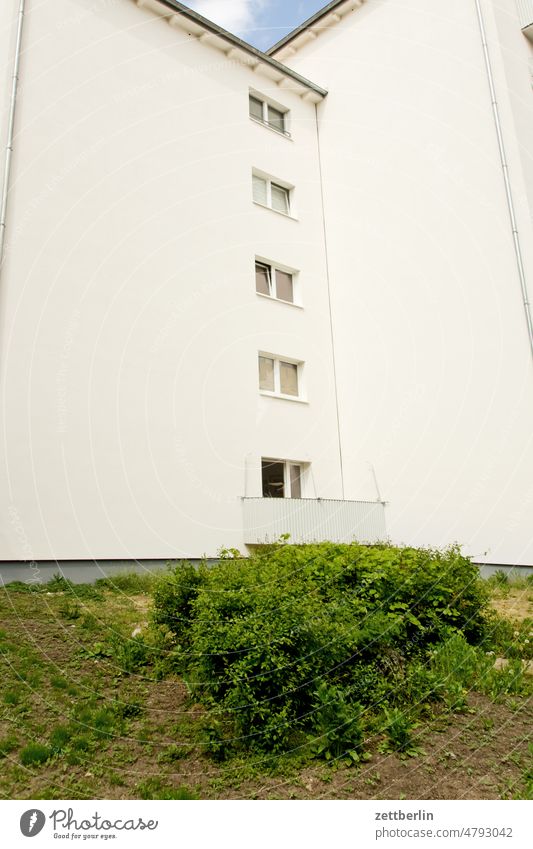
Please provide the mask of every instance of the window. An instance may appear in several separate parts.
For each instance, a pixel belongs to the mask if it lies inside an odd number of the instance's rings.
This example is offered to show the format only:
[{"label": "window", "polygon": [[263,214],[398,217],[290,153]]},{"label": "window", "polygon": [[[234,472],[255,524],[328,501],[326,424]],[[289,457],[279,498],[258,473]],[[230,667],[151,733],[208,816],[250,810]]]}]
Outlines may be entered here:
[{"label": "window", "polygon": [[302,464],[281,460],[262,459],[262,492],[264,498],[302,498],[302,480],[303,468]]},{"label": "window", "polygon": [[280,133],[284,135],[289,136],[287,129],[287,110],[268,102],[258,95],[250,93],[249,98],[249,114],[252,119],[260,122]]},{"label": "window", "polygon": [[268,263],[256,260],[255,265],[256,293],[267,296],[290,303],[296,303],[296,298],[295,273],[283,270]]},{"label": "window", "polygon": [[301,394],[301,385],[300,374],[303,364],[279,358],[261,352],[258,356],[259,391],[282,397],[293,398],[299,398]]},{"label": "window", "polygon": [[276,183],[269,178],[261,176],[257,174],[253,174],[253,201],[286,215],[290,215],[290,189]]}]

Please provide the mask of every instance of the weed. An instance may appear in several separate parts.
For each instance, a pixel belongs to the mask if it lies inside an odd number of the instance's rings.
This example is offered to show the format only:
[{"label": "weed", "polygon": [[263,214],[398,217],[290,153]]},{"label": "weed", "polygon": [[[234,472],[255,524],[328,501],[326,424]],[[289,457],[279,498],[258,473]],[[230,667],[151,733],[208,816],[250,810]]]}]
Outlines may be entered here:
[{"label": "weed", "polygon": [[387,739],[381,747],[381,751],[395,751],[404,756],[413,757],[424,753],[414,738],[413,733],[418,724],[411,719],[408,714],[397,708],[390,710],[385,708],[385,715],[386,719],[383,728],[387,735]]},{"label": "weed", "polygon": [[124,703],[117,702],[115,709],[116,715],[121,718],[126,719],[137,717],[143,713],[143,707],[139,702],[135,701],[131,702],[122,702]]},{"label": "weed", "polygon": [[172,744],[163,751],[158,757],[158,763],[173,763],[187,757],[190,751],[185,747]]},{"label": "weed", "polygon": [[19,705],[22,700],[22,696],[20,690],[8,690],[4,693],[3,698],[4,704],[11,706],[15,706]]},{"label": "weed", "polygon": [[18,747],[18,741],[13,737],[7,737],[0,740],[0,758],[4,758]]},{"label": "weed", "polygon": [[328,760],[343,760],[356,763],[362,759],[362,752],[363,734],[361,726],[361,705],[347,702],[345,695],[340,689],[321,682],[318,687],[314,718],[315,732],[318,738],[313,742],[312,751],[314,756]]},{"label": "weed", "polygon": [[74,602],[67,598],[64,603],[58,608],[58,614],[63,618],[67,620],[72,621],[80,619],[82,612],[82,608],[78,603]]}]

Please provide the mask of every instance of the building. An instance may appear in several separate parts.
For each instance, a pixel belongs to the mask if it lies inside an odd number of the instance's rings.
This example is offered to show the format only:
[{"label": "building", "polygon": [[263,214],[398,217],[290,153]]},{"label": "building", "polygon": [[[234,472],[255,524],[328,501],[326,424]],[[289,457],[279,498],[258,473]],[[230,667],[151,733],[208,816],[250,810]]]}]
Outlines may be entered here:
[{"label": "building", "polygon": [[533,288],[533,95],[531,89],[533,0],[343,0],[332,3],[264,54],[173,0],[9,0],[0,11],[2,138],[9,149],[0,303],[1,433],[0,562],[156,559],[214,556],[222,546],[241,549],[289,532],[292,540],[357,539],[440,546],[457,541],[479,562],[533,565],[533,328],[527,291]]}]

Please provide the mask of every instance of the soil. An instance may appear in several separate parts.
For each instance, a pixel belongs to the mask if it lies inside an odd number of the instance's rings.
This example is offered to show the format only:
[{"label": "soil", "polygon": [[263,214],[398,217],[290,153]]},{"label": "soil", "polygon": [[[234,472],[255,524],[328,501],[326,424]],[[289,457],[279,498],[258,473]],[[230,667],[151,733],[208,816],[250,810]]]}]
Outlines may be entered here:
[{"label": "soil", "polygon": [[[458,714],[438,713],[416,729],[422,754],[407,758],[379,752],[380,739],[366,741],[371,760],[359,766],[332,766],[318,761],[305,765],[291,757],[274,762],[254,756],[217,763],[203,753],[202,744],[206,713],[201,706],[192,704],[186,684],[175,676],[158,681],[149,675],[122,675],[111,657],[98,653],[103,630],[121,627],[129,633],[149,617],[149,597],[107,594],[104,600],[82,602],[74,619],[58,594],[43,599],[4,590],[0,594],[0,630],[4,643],[0,645],[4,662],[0,686],[0,741],[13,736],[16,745],[0,761],[0,797],[22,799],[109,799],[166,798],[162,793],[186,788],[199,799],[508,799],[523,791],[524,771],[530,768],[531,699],[515,697],[498,703],[478,693],[469,693],[467,711]],[[90,750],[69,759],[68,752],[55,754],[45,765],[22,766],[19,753],[30,742],[48,743],[52,728],[69,722],[80,704],[92,705],[92,710],[121,705],[131,710],[126,721],[92,744]],[[516,620],[530,615],[530,602],[509,597],[497,599],[497,608]]]}]

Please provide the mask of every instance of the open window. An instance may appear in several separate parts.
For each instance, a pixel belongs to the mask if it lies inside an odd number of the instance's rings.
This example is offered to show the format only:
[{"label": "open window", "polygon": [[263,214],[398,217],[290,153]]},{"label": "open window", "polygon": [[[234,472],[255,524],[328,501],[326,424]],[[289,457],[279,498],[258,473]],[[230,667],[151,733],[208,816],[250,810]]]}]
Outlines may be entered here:
[{"label": "open window", "polygon": [[305,468],[303,464],[285,460],[266,459],[262,458],[262,493],[264,498],[290,498],[297,499],[302,498],[303,486],[303,480]]},{"label": "open window", "polygon": [[255,269],[256,293],[267,296],[277,300],[292,304],[298,303],[297,280],[297,273],[260,260],[255,260]]}]

